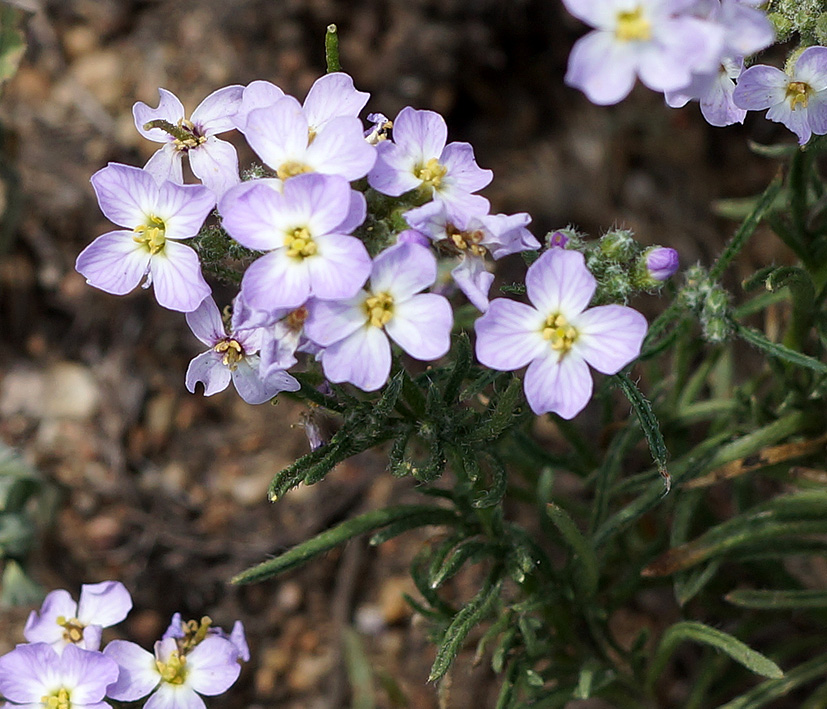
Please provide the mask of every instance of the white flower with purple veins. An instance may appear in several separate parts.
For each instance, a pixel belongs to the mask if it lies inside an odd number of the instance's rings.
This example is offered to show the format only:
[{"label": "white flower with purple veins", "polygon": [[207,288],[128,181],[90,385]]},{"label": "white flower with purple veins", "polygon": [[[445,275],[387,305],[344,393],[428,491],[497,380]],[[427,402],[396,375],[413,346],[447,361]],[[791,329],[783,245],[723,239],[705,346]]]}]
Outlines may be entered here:
[{"label": "white flower with purple veins", "polygon": [[99,583],[82,585],[79,603],[75,602],[66,590],[56,590],[49,593],[44,600],[40,612],[31,611],[24,628],[24,636],[29,643],[47,642],[60,654],[70,644],[93,652],[100,648],[102,629],[122,622],[132,608],[131,596],[123,584],[114,580]]},{"label": "white flower with purple veins", "polygon": [[154,654],[129,641],[115,640],[106,645],[104,655],[116,662],[120,670],[117,681],[108,687],[107,696],[115,700],[125,702],[137,701],[151,694],[144,705],[144,709],[204,709],[205,704],[199,695],[214,696],[225,692],[236,680],[240,672],[238,649],[230,640],[211,634],[204,633],[193,644],[170,636],[155,643]]},{"label": "white flower with purple veins", "polygon": [[379,192],[391,196],[398,196],[415,189],[444,203],[453,218],[489,212],[488,200],[474,193],[488,185],[493,177],[492,171],[480,168],[476,163],[472,146],[463,142],[447,143],[447,126],[443,117],[432,111],[407,107],[402,109],[394,121],[392,140],[378,142],[376,164],[368,176],[369,185]]},{"label": "white flower with purple veins", "polygon": [[9,702],[9,707],[23,707],[27,709],[111,709],[111,705],[104,701],[108,686],[118,679],[119,671],[117,663],[100,653],[70,646],[60,655],[48,644],[40,642],[28,645],[18,645],[16,649],[0,658],[0,695]]},{"label": "white flower with purple veins", "polygon": [[607,305],[586,309],[596,289],[596,281],[585,265],[584,256],[578,252],[555,248],[546,252],[529,267],[526,277],[527,294],[531,305],[505,299],[493,299],[488,312],[475,322],[477,358],[482,364],[495,370],[512,371],[528,365],[524,381],[524,389],[529,406],[537,414],[552,412],[570,420],[585,407],[591,398],[593,385],[588,365],[605,374],[614,374],[638,356],[647,328],[646,318],[632,308],[618,305]]},{"label": "white flower with purple veins", "polygon": [[[241,103],[243,87],[238,84],[215,91],[203,100],[187,120],[183,105],[175,95],[164,89],[159,89],[160,99],[158,107],[153,109],[143,102],[137,102],[133,107],[133,115],[137,129],[146,139],[165,144],[150,159],[144,168],[160,181],[169,180],[183,184],[182,156],[188,154],[192,171],[205,185],[219,196],[232,186],[240,182],[237,153],[231,144],[214,136],[235,128],[232,118]],[[155,121],[165,127],[147,126]]]},{"label": "white flower with purple veins", "polygon": [[460,264],[452,270],[452,276],[460,289],[478,310],[485,312],[488,307],[488,295],[494,276],[486,270],[484,258],[488,252],[496,260],[510,254],[540,248],[540,244],[526,228],[532,219],[525,213],[510,215],[499,214],[491,215],[486,213],[452,218],[444,204],[437,200],[405,213],[406,220],[412,228],[425,234],[441,248],[460,257]]},{"label": "white flower with purple veins", "polygon": [[243,277],[242,288],[246,305],[252,309],[272,313],[282,308],[297,308],[313,296],[324,299],[351,298],[361,288],[370,273],[371,261],[363,243],[349,234],[365,217],[364,197],[351,190],[348,182],[340,177],[312,173],[297,176],[284,182],[282,194],[269,186],[243,184],[231,191],[219,205],[224,228],[238,243],[255,250],[269,252],[249,266]]},{"label": "white flower with purple veins", "polygon": [[450,303],[440,295],[420,292],[435,283],[437,272],[436,257],[427,249],[414,243],[403,243],[392,247],[379,254],[374,261],[368,289],[352,298],[340,301],[313,301],[305,328],[306,335],[324,349],[320,357],[325,376],[333,383],[350,382],[365,391],[375,391],[387,381],[391,368],[391,350],[389,337],[410,355],[419,360],[428,361],[437,359],[448,352],[453,319]]},{"label": "white flower with purple veins", "polygon": [[566,83],[583,91],[592,102],[601,105],[617,104],[630,93],[637,77],[648,87],[657,91],[673,91],[687,87],[694,73],[716,71],[723,44],[723,30],[716,24],[682,12],[692,7],[686,0],[563,0],[570,13],[596,29],[577,41],[572,50],[565,79]]},{"label": "white flower with purple veins", "polygon": [[734,101],[741,108],[747,110],[759,110],[768,109],[766,116],[769,120],[781,123],[797,135],[801,145],[807,143],[812,134],[822,135],[827,133],[827,47],[814,46],[806,49],[800,54],[788,74],[774,67],[763,65],[753,65],[744,71],[734,92]]},{"label": "white flower with purple veins", "polygon": [[[268,401],[282,391],[297,391],[300,387],[298,381],[282,370],[273,370],[263,377],[260,368],[259,352],[264,334],[263,327],[250,327],[244,318],[244,307],[234,308],[229,329],[225,327],[220,311],[212,298],[208,296],[196,310],[186,315],[187,322],[193,332],[209,349],[196,357],[191,361],[186,374],[186,388],[193,394],[198,382],[204,384],[204,395],[209,396],[224,390],[232,381],[238,393],[248,404],[260,404]],[[241,301],[237,297],[236,306]]]},{"label": "white flower with purple veins", "polygon": [[116,163],[111,163],[92,176],[91,180],[103,214],[113,222],[129,229],[111,231],[99,237],[81,252],[76,261],[76,270],[86,277],[88,283],[111,294],[123,295],[131,291],[146,277],[145,288],[152,284],[159,304],[172,310],[187,312],[194,310],[211,291],[201,272],[198,256],[193,249],[178,242],[195,236],[215,204],[215,197],[206,187],[199,185],[180,185],[169,181],[158,183],[146,170]]},{"label": "white flower with purple veins", "polygon": [[350,181],[362,178],[370,171],[376,159],[375,148],[364,140],[362,121],[355,116],[343,115],[331,115],[322,110],[325,104],[312,112],[306,112],[294,97],[284,96],[271,105],[252,109],[238,125],[250,146],[267,166],[273,169],[282,181],[309,172],[340,176]]}]

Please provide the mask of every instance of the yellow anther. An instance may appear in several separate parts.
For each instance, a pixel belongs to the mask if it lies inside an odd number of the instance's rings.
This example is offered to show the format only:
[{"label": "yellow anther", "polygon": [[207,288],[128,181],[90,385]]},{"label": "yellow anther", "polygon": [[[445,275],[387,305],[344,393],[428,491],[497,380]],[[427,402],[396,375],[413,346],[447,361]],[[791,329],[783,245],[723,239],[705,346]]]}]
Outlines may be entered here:
[{"label": "yellow anther", "polygon": [[385,292],[370,296],[365,300],[364,305],[365,311],[372,326],[380,328],[387,324],[393,318],[393,298],[389,293]]},{"label": "yellow anther", "polygon": [[44,695],[41,699],[42,705],[48,709],[71,709],[72,706],[69,689],[61,688],[50,695]]},{"label": "yellow anther", "polygon": [[74,644],[82,643],[83,637],[83,631],[85,626],[78,618],[72,618],[68,619],[64,616],[58,616],[56,621],[59,626],[63,627],[64,631],[62,636],[65,641]]},{"label": "yellow anther", "polygon": [[811,87],[806,82],[794,81],[788,84],[786,91],[786,97],[790,102],[791,110],[795,110],[799,104],[806,109],[812,91]]},{"label": "yellow anther", "polygon": [[154,215],[148,215],[147,223],[135,226],[133,239],[136,243],[141,244],[153,255],[163,251],[166,239],[165,236],[165,224],[162,219]]},{"label": "yellow anther", "polygon": [[182,138],[176,138],[173,142],[176,149],[180,151],[185,152],[206,142],[206,137],[197,133],[194,125],[190,120],[181,118],[176,125],[186,137]]},{"label": "yellow anther", "polygon": [[289,161],[282,164],[276,171],[278,177],[282,180],[286,180],[297,175],[312,172],[314,171],[310,166],[296,161]]},{"label": "yellow anther", "polygon": [[316,130],[312,127],[308,127],[308,147],[314,141],[317,134]]},{"label": "yellow anther", "polygon": [[625,41],[649,41],[652,37],[651,28],[651,24],[648,19],[643,15],[643,7],[639,6],[633,10],[620,12],[617,16],[617,23],[615,31],[615,35],[618,40]]},{"label": "yellow anther", "polygon": [[569,351],[576,340],[579,333],[567,320],[563,315],[558,313],[547,318],[541,332],[544,339],[549,341],[553,350],[558,351],[563,354]]},{"label": "yellow anther", "polygon": [[452,225],[448,225],[447,232],[450,238],[451,243],[458,251],[467,251],[476,256],[483,256],[487,253],[487,249],[480,243],[484,237],[482,230],[466,231],[459,231]]},{"label": "yellow anther", "polygon": [[318,248],[306,226],[296,229],[291,233],[286,236],[284,244],[288,249],[288,256],[296,258],[300,258],[311,256],[317,253]]},{"label": "yellow anther", "polygon": [[306,307],[302,306],[289,313],[286,317],[286,323],[290,330],[295,331],[300,331],[303,327],[309,313]]},{"label": "yellow anther", "polygon": [[439,163],[436,158],[431,158],[423,165],[418,166],[414,171],[415,176],[423,182],[423,187],[428,186],[435,188],[439,188],[443,177],[447,174],[447,168]]},{"label": "yellow anther", "polygon": [[180,655],[177,650],[170,653],[168,661],[155,660],[156,667],[163,681],[169,684],[180,685],[185,682],[186,674],[186,657]]},{"label": "yellow anther", "polygon": [[242,347],[235,339],[225,339],[216,344],[213,349],[216,353],[223,354],[222,363],[234,371],[237,367],[239,362],[244,356],[244,352]]}]

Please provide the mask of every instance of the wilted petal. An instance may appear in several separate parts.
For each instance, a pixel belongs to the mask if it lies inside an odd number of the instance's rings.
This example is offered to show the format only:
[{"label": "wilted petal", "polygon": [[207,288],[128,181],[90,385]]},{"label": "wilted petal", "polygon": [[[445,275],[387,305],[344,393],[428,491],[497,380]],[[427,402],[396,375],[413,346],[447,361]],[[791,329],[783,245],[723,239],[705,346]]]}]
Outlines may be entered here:
[{"label": "wilted petal", "polygon": [[191,360],[186,373],[185,382],[187,390],[191,393],[195,393],[197,383],[202,383],[204,387],[204,396],[211,396],[226,389],[231,380],[231,371],[222,361],[223,355],[211,349],[202,353]]},{"label": "wilted petal", "polygon": [[383,329],[367,325],[358,329],[348,337],[337,342],[324,350],[320,356],[325,376],[333,383],[350,382],[364,391],[376,391],[388,380],[391,364],[391,353],[389,341]]},{"label": "wilted petal", "polygon": [[188,153],[193,173],[213,192],[219,196],[241,181],[239,174],[237,153],[233,145],[210,135],[202,145]]},{"label": "wilted petal", "polygon": [[557,352],[550,351],[547,355],[536,359],[530,364],[525,374],[524,389],[529,406],[535,414],[553,412],[565,419],[570,419],[577,415],[588,403],[592,395],[593,383],[587,364],[571,351],[561,358]]},{"label": "wilted petal", "polygon": [[474,323],[477,336],[476,354],[479,361],[484,365],[493,369],[504,371],[516,370],[526,365],[534,359],[543,355],[550,347],[548,342],[544,340],[541,333],[546,317],[531,306],[514,301],[499,298],[490,302],[488,311]]},{"label": "wilted petal", "polygon": [[89,284],[111,294],[123,295],[134,289],[141,281],[147,272],[150,261],[150,252],[142,245],[133,240],[134,233],[127,231],[113,231],[98,237],[77,256],[75,267],[86,279]]},{"label": "wilted petal", "polygon": [[258,356],[250,356],[239,362],[236,369],[232,371],[232,381],[238,393],[245,402],[254,405],[264,403],[270,400],[282,391],[296,391],[301,387],[295,378],[283,371],[273,371],[263,378],[260,373]]},{"label": "wilted petal", "polygon": [[108,581],[95,584],[82,584],[78,610],[78,619],[87,624],[95,624],[104,627],[110,627],[124,620],[132,607],[132,600],[129,592],[121,582],[113,581]]},{"label": "wilted petal", "polygon": [[142,102],[138,102],[133,105],[133,116],[137,130],[143,137],[156,142],[170,142],[175,139],[169,134],[160,128],[145,129],[143,125],[154,120],[164,120],[173,125],[177,124],[179,120],[185,118],[185,111],[184,107],[178,98],[166,89],[159,88],[159,105],[154,109]]},{"label": "wilted petal", "polygon": [[648,327],[645,317],[631,308],[618,305],[606,305],[589,309],[576,318],[572,323],[579,333],[572,350],[594,368],[605,374],[614,374],[639,355],[642,342]]},{"label": "wilted petal", "polygon": [[150,262],[150,268],[156,299],[162,307],[186,313],[195,310],[211,291],[203,277],[196,252],[187,246],[169,240],[165,243],[163,251],[153,256]]},{"label": "wilted petal", "polygon": [[529,268],[526,275],[526,283],[528,298],[546,316],[560,313],[570,320],[586,308],[594,293],[596,286],[596,281],[586,266],[584,258],[580,252],[561,249],[553,249],[544,253]]},{"label": "wilted petal", "polygon": [[404,351],[418,360],[429,361],[437,359],[447,353],[450,348],[450,335],[453,323],[453,314],[449,302],[442,296],[425,292],[394,305],[393,316],[385,326],[386,332]]},{"label": "wilted petal", "polygon": [[486,312],[489,304],[488,294],[495,275],[487,271],[483,258],[465,255],[458,266],[453,269],[451,274],[458,287],[473,305],[481,312]]},{"label": "wilted petal", "polygon": [[110,685],[107,691],[107,696],[118,701],[135,701],[147,695],[157,686],[161,679],[155,664],[155,657],[147,651],[133,643],[121,640],[113,640],[107,644],[103,652],[105,656],[115,661],[119,667],[119,674],[116,682]]}]

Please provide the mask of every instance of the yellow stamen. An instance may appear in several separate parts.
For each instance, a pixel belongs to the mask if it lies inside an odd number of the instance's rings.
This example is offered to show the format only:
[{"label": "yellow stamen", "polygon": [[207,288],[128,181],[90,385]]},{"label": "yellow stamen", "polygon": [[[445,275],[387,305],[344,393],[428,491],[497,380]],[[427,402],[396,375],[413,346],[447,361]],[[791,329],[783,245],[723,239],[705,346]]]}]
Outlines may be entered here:
[{"label": "yellow stamen", "polygon": [[639,6],[633,10],[620,12],[617,16],[617,23],[615,31],[616,38],[621,41],[647,41],[651,39],[651,24],[647,18],[643,16],[643,8]]},{"label": "yellow stamen", "polygon": [[310,166],[296,161],[289,161],[282,164],[276,171],[278,177],[282,180],[286,180],[297,175],[312,172],[314,171]]},{"label": "yellow stamen", "polygon": [[562,355],[569,351],[578,337],[579,333],[574,327],[569,324],[567,320],[563,315],[558,313],[547,318],[541,332],[544,339],[549,341],[553,350],[559,351]]},{"label": "yellow stamen", "polygon": [[155,660],[156,667],[163,681],[170,684],[179,685],[185,683],[186,673],[186,657],[180,655],[179,651],[176,650],[171,653],[169,658],[165,663],[160,660]]},{"label": "yellow stamen", "polygon": [[806,109],[812,91],[811,87],[806,82],[794,81],[788,84],[786,91],[786,97],[790,102],[791,110],[795,110],[799,104]]},{"label": "yellow stamen", "polygon": [[165,236],[165,224],[162,219],[154,215],[149,215],[147,223],[136,226],[134,230],[135,234],[132,239],[137,243],[141,244],[153,255],[163,251],[166,239]]},{"label": "yellow stamen", "polygon": [[41,700],[43,706],[48,709],[71,709],[72,706],[69,689],[61,688],[55,691],[50,695],[44,695]]},{"label": "yellow stamen", "polygon": [[295,230],[286,236],[284,244],[288,249],[288,256],[295,258],[303,258],[317,254],[318,248],[309,231],[306,227],[295,228]]},{"label": "yellow stamen", "polygon": [[436,158],[431,158],[426,163],[415,168],[414,172],[415,176],[423,182],[423,187],[429,186],[437,189],[440,187],[442,179],[447,173],[447,168],[439,163]]},{"label": "yellow stamen", "polygon": [[454,226],[449,224],[446,231],[450,237],[451,243],[458,251],[467,251],[476,256],[483,256],[487,253],[487,249],[480,243],[484,237],[482,230],[466,231],[459,231]]},{"label": "yellow stamen", "polygon": [[372,326],[380,328],[389,322],[393,316],[393,298],[388,292],[385,292],[369,296],[364,303],[364,308],[367,315]]},{"label": "yellow stamen", "polygon": [[185,138],[176,138],[173,142],[177,151],[185,152],[201,145],[207,140],[206,136],[198,135],[195,130],[195,126],[190,120],[181,118],[178,122],[177,125],[180,130],[188,136]]},{"label": "yellow stamen", "polygon": [[68,619],[64,616],[58,616],[56,619],[57,624],[64,628],[63,639],[67,642],[74,644],[80,643],[83,639],[83,632],[85,625],[76,618],[72,618]]},{"label": "yellow stamen", "polygon": [[244,351],[240,344],[235,339],[225,339],[215,345],[213,350],[219,354],[223,353],[222,363],[233,371],[237,368],[239,362],[244,356]]}]

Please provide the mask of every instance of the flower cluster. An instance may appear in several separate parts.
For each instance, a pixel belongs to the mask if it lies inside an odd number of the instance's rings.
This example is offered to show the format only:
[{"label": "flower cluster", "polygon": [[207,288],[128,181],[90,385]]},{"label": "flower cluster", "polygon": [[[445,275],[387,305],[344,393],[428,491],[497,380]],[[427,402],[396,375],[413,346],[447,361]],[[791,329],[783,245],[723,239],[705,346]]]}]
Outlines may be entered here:
[{"label": "flower cluster", "polygon": [[[162,88],[157,109],[138,102],[133,111],[138,131],[163,145],[143,168],[111,163],[91,178],[104,215],[123,228],[100,236],[78,256],[77,268],[91,284],[113,294],[125,294],[141,283],[153,286],[160,305],[185,313],[192,332],[208,348],[190,362],[185,386],[193,393],[200,382],[207,396],[223,390],[232,382],[243,400],[256,405],[302,386],[288,370],[317,362],[327,382],[351,384],[370,393],[387,383],[393,364],[393,347],[425,363],[437,360],[449,352],[454,319],[450,298],[461,292],[480,314],[489,311],[489,295],[494,279],[489,263],[511,254],[540,251],[541,243],[529,232],[529,214],[492,214],[488,200],[478,193],[492,181],[492,171],[478,167],[471,144],[448,141],[446,122],[438,113],[406,107],[392,120],[374,113],[367,129],[358,116],[370,96],[356,89],[350,76],[334,71],[316,81],[302,103],[267,81],[223,88],[208,96],[188,119],[178,98]],[[646,326],[641,317],[621,320],[610,334],[581,323],[597,316],[582,314],[594,290],[581,285],[592,278],[582,258],[571,253],[548,273],[558,289],[576,289],[579,309],[554,314],[575,324],[565,347],[546,336],[547,324],[534,328],[551,358],[560,365],[588,361],[601,371],[615,371],[635,358]],[[202,274],[197,251],[181,241],[197,236],[213,213],[218,231],[249,258],[232,306],[221,312]],[[561,388],[568,385],[549,364],[538,381],[532,368],[526,386],[532,408],[572,417],[589,401],[582,381],[573,405]],[[241,178],[235,148],[215,136],[233,128],[241,133],[262,163]],[[639,345],[619,348],[611,365],[588,354],[586,342],[609,341],[615,334]],[[482,335],[477,354],[485,365],[509,371],[529,362],[493,356]],[[506,306],[495,300],[495,311],[481,320],[477,332],[488,333]],[[200,185],[183,183],[182,159],[186,153]],[[439,276],[450,269],[449,283]]]},{"label": "flower cluster", "polygon": [[205,706],[199,695],[211,696],[223,693],[234,683],[240,672],[240,664],[250,657],[242,625],[237,621],[230,635],[212,626],[209,618],[182,624],[180,614],[176,614],[161,640],[155,643],[153,655],[131,642],[114,640],[101,650],[102,630],[123,621],[132,607],[131,595],[120,582],[109,581],[83,586],[78,604],[65,589],[48,593],[39,612],[33,610],[25,624],[24,637],[28,641],[0,658],[0,694],[11,706],[40,707],[47,709],[102,709],[112,706],[105,700],[134,701],[150,696],[144,705],[153,709],[201,709]]}]

